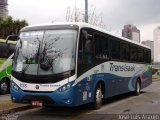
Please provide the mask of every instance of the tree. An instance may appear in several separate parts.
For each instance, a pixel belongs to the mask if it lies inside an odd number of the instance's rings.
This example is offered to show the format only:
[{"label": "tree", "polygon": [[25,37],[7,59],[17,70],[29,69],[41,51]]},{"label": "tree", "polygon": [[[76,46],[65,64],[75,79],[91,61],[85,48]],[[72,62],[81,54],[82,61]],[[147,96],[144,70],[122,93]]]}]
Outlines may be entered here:
[{"label": "tree", "polygon": [[[76,7],[72,9],[73,8],[68,7],[67,10],[66,17],[66,21],[69,22],[85,22],[85,16],[84,11],[79,9],[79,8]],[[89,13],[88,16],[88,23],[93,24],[91,25],[97,26],[102,28],[106,28],[106,27],[103,21],[103,17],[102,13],[98,14],[96,14],[96,8],[92,8],[87,12]]]},{"label": "tree", "polygon": [[17,35],[20,29],[28,25],[27,21],[25,20],[12,20],[14,19],[10,16],[4,19],[2,18],[0,18],[0,38],[4,39],[9,35]]}]

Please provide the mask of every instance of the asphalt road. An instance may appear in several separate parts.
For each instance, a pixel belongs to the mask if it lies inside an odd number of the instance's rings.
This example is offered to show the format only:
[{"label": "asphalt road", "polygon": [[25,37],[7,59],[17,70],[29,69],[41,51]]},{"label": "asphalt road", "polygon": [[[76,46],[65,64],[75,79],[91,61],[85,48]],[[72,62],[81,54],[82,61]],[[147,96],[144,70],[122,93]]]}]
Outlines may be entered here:
[{"label": "asphalt road", "polygon": [[1,103],[2,102],[11,100],[10,95],[8,94],[4,95],[0,95],[0,105]]},{"label": "asphalt road", "polygon": [[[155,117],[155,120],[159,119],[160,120],[160,82],[153,82],[153,84],[146,88],[142,90],[142,93],[138,96],[134,96],[133,93],[130,93],[114,97],[107,99],[101,109],[97,110],[93,110],[87,105],[74,108],[55,107],[53,108],[37,108],[30,110],[24,111],[10,115],[9,117],[15,117],[19,120],[30,120],[28,119],[37,120],[106,120],[113,119],[111,120],[124,119],[128,119],[126,118],[137,120],[141,119],[146,120],[150,120],[149,117]],[[154,114],[154,116],[147,116],[147,114]]]}]

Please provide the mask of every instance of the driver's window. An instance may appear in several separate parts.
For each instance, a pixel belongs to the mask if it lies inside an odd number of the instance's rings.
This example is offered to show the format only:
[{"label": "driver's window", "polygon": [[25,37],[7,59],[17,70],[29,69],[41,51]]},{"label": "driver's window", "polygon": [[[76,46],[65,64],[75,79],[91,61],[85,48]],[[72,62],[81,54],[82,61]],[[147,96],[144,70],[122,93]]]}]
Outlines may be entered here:
[{"label": "driver's window", "polygon": [[81,32],[79,42],[78,57],[78,75],[79,75],[88,70],[93,66],[93,50],[94,52],[93,47],[92,31],[91,30],[84,30],[87,31],[88,37],[86,38],[87,37],[83,34],[82,30]]}]

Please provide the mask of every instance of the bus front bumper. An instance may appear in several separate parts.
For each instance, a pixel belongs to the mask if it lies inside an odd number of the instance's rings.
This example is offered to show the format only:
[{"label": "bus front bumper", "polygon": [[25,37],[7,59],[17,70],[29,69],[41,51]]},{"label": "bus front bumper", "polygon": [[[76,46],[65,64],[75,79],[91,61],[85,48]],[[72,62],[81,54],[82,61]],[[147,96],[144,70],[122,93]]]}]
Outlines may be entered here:
[{"label": "bus front bumper", "polygon": [[19,88],[15,89],[12,85],[11,87],[11,100],[16,103],[19,103],[32,104],[32,102],[37,101],[41,101],[45,107],[46,106],[48,105],[51,106],[65,106],[72,107],[77,106],[76,103],[76,97],[74,97],[76,93],[75,94],[76,89],[75,87],[71,87],[71,88],[65,91],[61,92],[57,90],[53,92],[36,92],[28,91],[24,91]]}]

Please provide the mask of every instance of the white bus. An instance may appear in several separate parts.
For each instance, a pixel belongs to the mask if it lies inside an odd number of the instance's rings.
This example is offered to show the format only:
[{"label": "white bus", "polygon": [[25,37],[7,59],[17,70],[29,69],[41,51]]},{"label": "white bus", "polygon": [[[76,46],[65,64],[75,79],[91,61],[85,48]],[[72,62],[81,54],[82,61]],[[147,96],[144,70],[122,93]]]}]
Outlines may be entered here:
[{"label": "white bus", "polygon": [[139,94],[141,89],[145,88],[152,83],[152,76],[150,64],[151,62],[151,51],[148,47],[144,46],[122,37],[118,37],[92,25],[85,23],[53,23],[55,24],[50,24],[30,26],[21,29],[19,38],[14,55],[12,73],[11,96],[12,101],[18,103],[29,103],[33,105],[43,106],[71,106],[69,107],[77,106],[88,103],[92,104],[94,108],[100,108],[102,104],[103,99],[113,96],[133,91],[137,94]]}]

